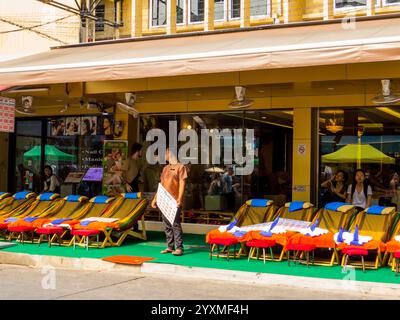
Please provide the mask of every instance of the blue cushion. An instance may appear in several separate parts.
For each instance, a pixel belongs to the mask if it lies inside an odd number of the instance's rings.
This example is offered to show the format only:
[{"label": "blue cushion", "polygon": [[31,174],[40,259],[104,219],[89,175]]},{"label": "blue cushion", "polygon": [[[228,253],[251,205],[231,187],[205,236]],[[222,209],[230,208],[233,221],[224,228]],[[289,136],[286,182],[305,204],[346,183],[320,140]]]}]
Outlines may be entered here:
[{"label": "blue cushion", "polygon": [[136,191],[135,193],[125,193],[124,198],[127,199],[139,199],[139,195]]},{"label": "blue cushion", "polygon": [[15,200],[22,200],[26,199],[26,196],[30,193],[32,192],[29,191],[23,191],[16,193],[14,196]]},{"label": "blue cushion", "polygon": [[367,211],[368,214],[380,215],[385,208],[386,210],[386,207],[384,206],[372,205],[374,206],[369,207]]},{"label": "blue cushion", "polygon": [[110,198],[106,196],[96,196],[93,201],[93,203],[102,204],[106,204],[108,199]]},{"label": "blue cushion", "polygon": [[39,196],[39,200],[42,201],[50,201],[54,200],[51,198],[56,194],[54,193],[43,193]]},{"label": "blue cushion", "polygon": [[332,203],[328,203],[325,205],[325,209],[327,210],[336,211],[339,210],[337,209],[344,205],[348,205],[350,203],[338,202],[330,202]]},{"label": "blue cushion", "polygon": [[287,211],[291,212],[301,210],[303,209],[304,201],[294,201],[290,203],[289,210]]},{"label": "blue cushion", "polygon": [[0,192],[0,196],[6,193],[7,192]]},{"label": "blue cushion", "polygon": [[271,201],[267,199],[252,199],[251,202],[251,206],[256,207],[265,207],[269,205],[267,204]]},{"label": "blue cushion", "polygon": [[70,195],[66,197],[66,201],[69,202],[79,202],[79,199],[82,197],[79,195]]}]

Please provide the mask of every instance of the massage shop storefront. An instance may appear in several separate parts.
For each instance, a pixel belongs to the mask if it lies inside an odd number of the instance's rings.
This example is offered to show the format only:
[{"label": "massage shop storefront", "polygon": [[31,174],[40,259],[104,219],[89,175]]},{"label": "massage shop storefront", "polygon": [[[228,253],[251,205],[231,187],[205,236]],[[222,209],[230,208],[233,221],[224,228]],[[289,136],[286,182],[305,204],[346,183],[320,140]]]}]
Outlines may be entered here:
[{"label": "massage shop storefront", "polygon": [[[45,116],[36,129],[43,133],[40,137],[41,145],[55,145],[61,151],[77,157],[67,165],[80,166],[79,150],[90,144],[94,150],[106,138],[98,124],[103,122],[101,113],[87,114],[78,101],[91,99],[112,104],[125,101],[125,93],[133,92],[136,96],[133,106],[136,118],[117,108],[113,109],[114,121],[123,120],[123,133],[119,140],[127,140],[129,145],[136,141],[142,142],[147,149],[146,133],[154,127],[169,132],[169,121],[177,121],[177,128],[195,130],[254,129],[254,170],[248,175],[233,174],[231,201],[227,204],[217,182],[230,166],[237,169],[222,158],[217,163],[188,165],[189,176],[185,198],[185,216],[190,222],[217,223],[220,211],[234,211],[247,199],[257,197],[271,198],[278,204],[293,200],[310,201],[318,205],[324,192],[319,186],[326,179],[330,179],[335,170],[344,169],[350,176],[356,167],[365,168],[385,186],[389,186],[393,175],[398,172],[398,154],[399,112],[395,106],[378,107],[372,100],[381,92],[381,79],[392,79],[392,88],[399,86],[400,64],[396,42],[389,45],[384,40],[397,32],[392,19],[379,21],[359,21],[356,31],[342,29],[340,23],[208,34],[201,37],[194,35],[183,37],[170,36],[142,41],[123,41],[57,48],[26,61],[22,59],[0,64],[0,85],[30,88],[47,87],[49,91],[45,97],[36,97],[37,111]],[[79,116],[85,118],[96,117],[97,129],[96,135],[52,136],[53,123],[61,117],[67,123],[69,117]],[[142,189],[150,195],[157,187],[161,166],[147,164],[142,175]],[[18,155],[10,164],[17,173],[17,165],[23,160],[25,140],[34,136],[30,125],[18,130],[16,136],[21,135]],[[241,110],[232,108],[228,105],[235,100],[235,86],[246,87],[245,99],[252,100],[249,107]],[[369,153],[354,157],[354,146],[367,146]],[[69,109],[60,115],[57,100],[69,101]],[[300,31],[303,41],[300,47],[296,40]],[[213,219],[201,212],[217,212]],[[70,87],[68,95],[62,89],[66,82]],[[337,41],[347,39],[343,46],[337,46]],[[387,197],[377,193],[375,200]],[[47,102],[48,108],[41,107],[41,101]],[[33,116],[23,121],[37,121]],[[221,52],[220,47],[230,48]],[[334,154],[343,149],[341,154]]]}]

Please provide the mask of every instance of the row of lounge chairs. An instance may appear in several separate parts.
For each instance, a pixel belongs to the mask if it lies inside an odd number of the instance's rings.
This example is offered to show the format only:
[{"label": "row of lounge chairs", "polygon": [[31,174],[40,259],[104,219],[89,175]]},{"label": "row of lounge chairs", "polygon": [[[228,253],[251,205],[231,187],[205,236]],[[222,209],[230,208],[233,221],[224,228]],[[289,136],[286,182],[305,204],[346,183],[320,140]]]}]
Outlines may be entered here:
[{"label": "row of lounge chairs", "polygon": [[[103,248],[107,246],[120,246],[128,235],[146,240],[146,233],[144,219],[144,213],[148,203],[147,199],[141,196],[141,193],[124,193],[117,197],[97,196],[91,199],[77,195],[72,195],[62,198],[57,193],[45,193],[38,195],[31,192],[23,191],[13,195],[6,193],[0,193],[0,235],[4,238],[9,240],[16,239],[21,242],[38,240],[39,245],[46,236],[50,246],[57,239],[59,244],[70,245],[77,243],[89,246],[89,237],[97,236],[97,245]],[[142,231],[133,231],[132,227],[140,220],[142,221]],[[98,242],[101,237],[102,243]]]},{"label": "row of lounge chairs", "polygon": [[[316,264],[332,266],[336,264],[340,264],[345,267],[354,256],[360,256],[362,263],[352,262],[352,266],[375,269],[384,266],[389,262],[394,270],[397,260],[393,257],[400,254],[400,225],[397,212],[394,207],[373,206],[358,213],[353,205],[338,202],[327,204],[324,208],[317,210],[311,203],[303,202],[291,202],[280,208],[275,207],[273,202],[265,199],[254,199],[246,202],[239,210],[230,224],[211,231],[206,235],[206,242],[210,244],[210,256],[239,257],[243,255],[258,260],[260,247],[264,251],[263,260],[281,261],[286,258],[290,261],[289,252],[293,252],[295,260],[297,255],[304,256],[312,252],[314,258],[312,262]],[[234,250],[232,255],[230,249],[236,245],[240,248],[238,252]],[[270,249],[270,255],[265,257],[265,249]],[[222,252],[218,251],[222,247]]]}]

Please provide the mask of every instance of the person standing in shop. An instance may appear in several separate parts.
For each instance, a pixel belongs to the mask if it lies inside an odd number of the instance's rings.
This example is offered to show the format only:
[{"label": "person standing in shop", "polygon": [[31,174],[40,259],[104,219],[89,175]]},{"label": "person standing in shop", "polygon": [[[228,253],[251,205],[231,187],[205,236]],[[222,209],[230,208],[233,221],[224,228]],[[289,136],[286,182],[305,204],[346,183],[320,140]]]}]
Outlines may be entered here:
[{"label": "person standing in shop", "polygon": [[125,187],[128,192],[139,192],[139,180],[141,172],[143,168],[143,162],[141,161],[142,151],[142,145],[139,143],[134,143],[131,148],[130,156],[125,162],[123,166],[123,178],[125,182]]},{"label": "person standing in shop", "polygon": [[[177,202],[178,209],[174,223],[172,224],[162,215],[165,231],[167,243],[167,248],[161,251],[162,254],[171,253],[176,256],[180,256],[183,255],[183,244],[182,229],[180,220],[180,216],[183,204],[183,200],[186,184],[186,180],[188,176],[187,170],[185,166],[179,162],[175,153],[171,149],[167,148],[165,157],[168,164],[163,169],[160,179],[161,185],[166,189]],[[157,206],[157,192],[152,201],[151,206],[156,209]]]}]

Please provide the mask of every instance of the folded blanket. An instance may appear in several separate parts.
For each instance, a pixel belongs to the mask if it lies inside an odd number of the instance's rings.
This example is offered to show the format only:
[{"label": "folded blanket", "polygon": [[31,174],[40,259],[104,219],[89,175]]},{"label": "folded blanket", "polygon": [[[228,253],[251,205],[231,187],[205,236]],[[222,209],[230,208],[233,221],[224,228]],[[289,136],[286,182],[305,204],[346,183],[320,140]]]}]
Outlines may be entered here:
[{"label": "folded blanket", "polygon": [[235,227],[237,223],[237,219],[235,217],[234,221],[233,221],[227,225],[223,226],[221,226],[217,229],[221,232],[225,232],[230,230]]},{"label": "folded blanket", "polygon": [[284,228],[279,226],[277,226],[272,229],[273,230],[265,230],[260,232],[260,235],[268,237],[270,237],[274,234],[283,234],[287,232],[288,231]]},{"label": "folded blanket", "polygon": [[300,230],[300,233],[304,235],[312,237],[316,237],[321,235],[326,234],[329,232],[327,229],[319,228],[317,227],[313,229],[309,228],[302,230]]},{"label": "folded blanket", "polygon": [[[348,245],[354,245],[354,234],[349,232],[343,232],[342,235],[343,241],[339,242],[338,239],[339,232],[334,235],[334,239],[336,244],[344,243]],[[360,246],[372,240],[373,238],[369,236],[360,236],[359,234],[357,244],[355,245],[360,245]]]}]

